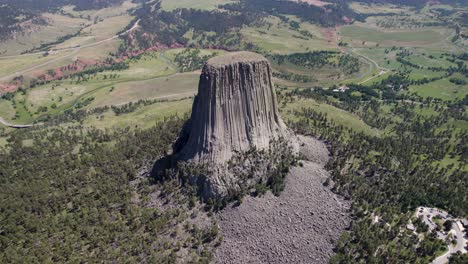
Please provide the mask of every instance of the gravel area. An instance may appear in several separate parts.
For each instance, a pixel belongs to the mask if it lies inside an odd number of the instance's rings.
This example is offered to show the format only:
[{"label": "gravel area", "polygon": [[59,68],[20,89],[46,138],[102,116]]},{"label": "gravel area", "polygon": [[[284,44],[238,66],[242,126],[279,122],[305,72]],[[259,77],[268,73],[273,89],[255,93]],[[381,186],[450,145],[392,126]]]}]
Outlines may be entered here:
[{"label": "gravel area", "polygon": [[303,166],[293,167],[286,180],[286,187],[279,197],[275,197],[270,192],[261,197],[246,197],[241,205],[236,207],[229,207],[220,212],[217,216],[224,240],[215,253],[215,263],[326,263],[333,254],[333,246],[344,229],[349,226],[350,220],[349,213],[350,201],[346,201],[329,190],[323,183],[329,174],[323,167],[328,155],[328,151],[323,143],[311,138],[301,137],[302,147],[307,149],[304,153],[309,153],[308,161],[303,161]]}]

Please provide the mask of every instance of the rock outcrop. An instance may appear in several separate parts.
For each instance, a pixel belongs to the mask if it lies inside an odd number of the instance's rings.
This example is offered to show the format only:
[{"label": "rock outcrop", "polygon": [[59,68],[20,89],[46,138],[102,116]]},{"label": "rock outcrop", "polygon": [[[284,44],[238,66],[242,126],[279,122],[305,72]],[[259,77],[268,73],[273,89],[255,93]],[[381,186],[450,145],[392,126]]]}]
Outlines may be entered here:
[{"label": "rock outcrop", "polygon": [[199,89],[193,105],[192,114],[185,143],[180,151],[180,158],[184,160],[191,160],[199,162],[220,163],[228,161],[232,156],[234,151],[245,151],[254,146],[259,149],[263,149],[269,146],[270,139],[285,135],[286,127],[280,118],[277,108],[277,102],[271,78],[271,68],[269,62],[261,55],[249,52],[236,52],[210,59],[205,66],[200,77]]},{"label": "rock outcrop", "polygon": [[[230,174],[225,165],[235,154],[252,150],[268,150],[272,141],[282,139],[291,140],[291,134],[279,116],[276,97],[272,81],[271,67],[268,61],[261,55],[250,52],[235,52],[213,58],[206,63],[202,71],[200,78],[198,93],[194,101],[191,118],[185,126],[178,141],[175,146],[175,159],[184,161],[209,164],[211,171],[218,171],[206,177],[205,186],[207,196],[223,196],[232,188],[239,184],[238,176]],[[262,160],[266,168],[275,164],[265,164],[269,161]]]}]

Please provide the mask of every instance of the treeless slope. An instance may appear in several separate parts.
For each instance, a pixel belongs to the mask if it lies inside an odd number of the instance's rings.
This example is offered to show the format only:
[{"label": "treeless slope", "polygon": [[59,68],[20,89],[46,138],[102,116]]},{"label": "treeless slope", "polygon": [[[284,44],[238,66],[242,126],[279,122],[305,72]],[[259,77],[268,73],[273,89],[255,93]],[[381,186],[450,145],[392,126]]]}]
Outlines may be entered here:
[{"label": "treeless slope", "polygon": [[247,197],[240,206],[226,208],[218,216],[224,239],[215,256],[216,263],[326,263],[333,253],[334,242],[339,238],[342,231],[349,226],[350,220],[349,214],[350,202],[343,199],[332,192],[322,184],[329,175],[323,167],[328,158],[328,151],[323,143],[311,138],[304,138],[306,151],[301,152],[311,161],[305,161],[303,167],[296,167],[292,169],[286,180],[286,188],[278,198],[269,193],[262,197]]}]

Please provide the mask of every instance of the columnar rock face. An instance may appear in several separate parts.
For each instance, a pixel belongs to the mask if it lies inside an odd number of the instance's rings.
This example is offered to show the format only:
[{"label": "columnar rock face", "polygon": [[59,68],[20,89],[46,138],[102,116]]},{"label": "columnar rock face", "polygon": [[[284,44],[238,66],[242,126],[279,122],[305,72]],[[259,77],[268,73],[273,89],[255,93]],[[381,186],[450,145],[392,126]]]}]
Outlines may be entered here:
[{"label": "columnar rock face", "polygon": [[[249,52],[235,52],[213,58],[206,63],[202,71],[200,78],[198,93],[194,101],[191,118],[184,128],[178,141],[175,146],[175,156],[177,160],[208,164],[212,175],[204,175],[202,183],[199,179],[193,179],[198,185],[202,184],[204,196],[225,196],[230,190],[237,190],[247,187],[260,180],[267,180],[265,175],[274,167],[279,158],[267,157],[257,157],[255,162],[238,164],[235,172],[227,169],[226,163],[231,160],[236,153],[246,152],[253,149],[260,150],[268,150],[272,140],[284,139],[291,140],[291,134],[279,116],[276,97],[272,82],[271,67],[268,61],[261,55]],[[251,171],[256,170],[255,175],[250,175],[242,178],[239,174],[243,174],[244,167]]]},{"label": "columnar rock face", "polygon": [[187,140],[180,152],[180,159],[214,163],[222,163],[228,161],[232,156],[234,151],[246,151],[255,146],[258,150],[268,147],[270,140],[281,136],[285,136],[286,128],[278,113],[277,102],[272,81],[270,64],[264,57],[258,54],[249,52],[237,52],[216,57],[209,60],[203,69],[200,79],[198,92],[193,105],[192,114],[188,130]]}]

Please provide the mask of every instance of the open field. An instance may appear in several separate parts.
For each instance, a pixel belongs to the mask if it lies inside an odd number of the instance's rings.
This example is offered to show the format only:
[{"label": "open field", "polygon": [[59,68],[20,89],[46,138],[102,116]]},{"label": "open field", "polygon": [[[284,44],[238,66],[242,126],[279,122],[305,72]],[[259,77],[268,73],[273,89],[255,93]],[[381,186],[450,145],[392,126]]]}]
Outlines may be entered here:
[{"label": "open field", "polygon": [[[24,93],[16,93],[13,99],[9,101],[4,99],[0,100],[0,113],[5,120],[20,123],[29,123],[46,114],[57,114],[74,107],[76,103],[91,100],[84,108],[92,108],[102,106],[119,105],[144,99],[157,99],[174,100],[192,96],[197,92],[199,72],[177,73],[175,67],[167,57],[157,52],[150,52],[137,59],[130,59],[129,69],[121,71],[106,71],[89,76],[84,80],[79,81],[75,78],[54,81],[28,90]],[[168,57],[174,56],[179,50],[169,51]],[[203,54],[216,51],[202,50]],[[16,109],[12,107],[16,104]]]},{"label": "open field", "polygon": [[314,100],[310,99],[300,99],[286,105],[286,107],[281,107],[281,112],[284,120],[295,120],[296,117],[292,114],[294,110],[299,110],[304,107],[308,107],[312,108],[317,111],[327,114],[329,118],[335,122],[339,125],[353,129],[355,131],[361,131],[368,134],[378,136],[383,132],[371,127],[365,123],[358,117],[350,113],[327,104],[319,103]]},{"label": "open field", "polygon": [[235,0],[201,0],[197,1],[189,0],[176,0],[178,1],[170,0],[162,0],[161,5],[164,10],[171,11],[178,8],[189,8],[207,10],[211,10],[216,9],[218,5],[219,5],[236,2]]},{"label": "open field", "polygon": [[[136,6],[128,2],[124,2],[122,5],[97,11],[85,11],[72,14],[77,18],[56,14],[46,14],[56,23],[49,26],[43,27],[42,31],[35,32],[25,36],[29,38],[24,40],[32,45],[37,47],[41,44],[48,43],[55,41],[58,37],[77,32],[81,30],[80,35],[68,39],[56,45],[49,47],[49,49],[65,49],[76,48],[73,50],[59,51],[58,53],[45,56],[41,54],[3,58],[0,59],[2,63],[0,66],[0,81],[5,82],[18,75],[23,75],[27,78],[31,78],[48,69],[58,68],[62,66],[70,64],[79,59],[86,61],[95,61],[105,59],[110,52],[115,52],[121,43],[120,39],[110,39],[128,25],[134,17],[127,14],[128,9]],[[7,52],[1,56],[15,55],[19,55],[20,51],[16,46],[21,45],[22,39],[14,40],[10,40],[0,45],[0,52],[3,44],[9,47],[15,49],[15,52]],[[96,43],[102,41],[104,42],[88,47],[84,46]],[[97,18],[94,22],[90,22],[93,18]],[[66,9],[65,13],[71,10]]]},{"label": "open field", "polygon": [[126,0],[120,5],[103,8],[99,10],[93,10],[75,11],[73,6],[64,6],[61,11],[66,14],[73,17],[82,17],[90,20],[91,21],[97,18],[102,19],[110,17],[119,16],[126,13],[129,9],[137,7],[138,5],[134,3],[130,0]]},{"label": "open field", "polygon": [[[439,98],[444,100],[448,100],[461,99],[468,95],[468,85],[457,85],[450,82],[448,77],[428,84],[422,85],[414,85],[409,87],[409,92],[414,92],[423,97],[428,97]],[[456,75],[457,77],[461,77],[461,75]],[[464,78],[467,82],[468,78]]]},{"label": "open field", "polygon": [[[241,30],[242,35],[246,38],[244,41],[252,43],[266,52],[278,54],[284,54],[316,50],[337,50],[334,46],[329,44],[318,27],[312,25],[306,22],[300,22],[301,29],[309,31],[314,36],[310,39],[305,38],[300,33],[290,28],[289,24],[281,23],[280,18],[271,16],[266,19],[267,25],[259,27],[246,27]],[[300,21],[291,16],[290,19]],[[271,26],[268,25],[269,22]]]},{"label": "open field", "polygon": [[143,99],[168,99],[170,100],[192,96],[196,93],[199,77],[199,73],[189,73],[185,74],[178,74],[167,77],[157,77],[153,79],[117,84],[112,92],[107,89],[100,89],[88,96],[96,98],[90,106],[93,107],[115,105],[123,104],[129,102],[134,102]]},{"label": "open field", "polygon": [[349,4],[351,8],[360,13],[368,14],[371,13],[393,13],[408,12],[408,8],[404,6],[400,6],[389,4],[370,4],[357,2],[353,2]]},{"label": "open field", "polygon": [[291,64],[292,63],[284,63],[280,65],[272,61],[272,66],[274,70],[279,72],[298,75],[303,76],[307,76],[315,81],[304,83],[298,83],[286,80],[282,80],[275,78],[279,81],[274,82],[276,83],[285,86],[303,87],[320,86],[330,86],[333,84],[352,81],[352,80],[359,79],[366,74],[369,69],[369,65],[363,62],[360,65],[360,71],[352,74],[347,74],[343,72],[340,68],[329,65],[323,67],[310,69]]},{"label": "open field", "polygon": [[358,22],[353,25],[345,26],[341,28],[341,35],[347,40],[357,40],[361,42],[364,41],[378,43],[382,46],[395,46],[393,45],[402,46],[400,45],[409,46],[424,46],[442,42],[446,39],[440,32],[430,29],[412,30],[390,31],[379,30],[367,27]]},{"label": "open field", "polygon": [[78,32],[82,27],[90,23],[90,22],[82,18],[72,18],[58,14],[46,13],[42,16],[47,20],[49,24],[44,26],[39,26],[35,25],[30,32],[26,32],[18,36],[14,39],[7,40],[7,41],[0,42],[0,50],[1,56],[16,55],[33,48],[38,47],[42,44],[48,43],[55,40],[60,37]]},{"label": "open field", "polygon": [[164,118],[176,115],[183,117],[185,114],[190,112],[193,101],[192,99],[185,99],[181,100],[175,100],[166,102],[162,102],[140,107],[135,111],[127,114],[119,115],[115,115],[113,111],[108,111],[101,115],[91,115],[84,120],[83,125],[91,127],[95,127],[100,129],[123,128],[128,127],[133,128],[137,127],[140,128],[149,128],[155,125]]}]

